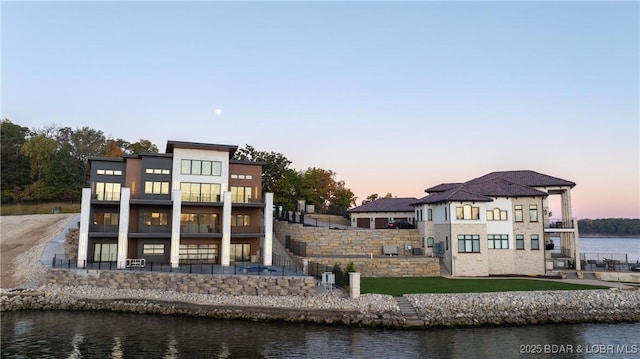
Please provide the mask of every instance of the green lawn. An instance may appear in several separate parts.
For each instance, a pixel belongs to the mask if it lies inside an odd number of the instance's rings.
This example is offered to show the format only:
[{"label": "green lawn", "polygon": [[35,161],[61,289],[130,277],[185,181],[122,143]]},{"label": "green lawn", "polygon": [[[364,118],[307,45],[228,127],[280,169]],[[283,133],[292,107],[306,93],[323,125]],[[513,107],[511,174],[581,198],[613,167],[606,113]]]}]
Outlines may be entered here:
[{"label": "green lawn", "polygon": [[449,279],[441,277],[404,277],[400,278],[361,278],[361,293],[370,293],[387,294],[395,296],[400,296],[404,294],[431,293],[462,293],[485,292],[516,291],[562,290],[603,289],[607,287],[574,284],[552,281],[525,279]]}]

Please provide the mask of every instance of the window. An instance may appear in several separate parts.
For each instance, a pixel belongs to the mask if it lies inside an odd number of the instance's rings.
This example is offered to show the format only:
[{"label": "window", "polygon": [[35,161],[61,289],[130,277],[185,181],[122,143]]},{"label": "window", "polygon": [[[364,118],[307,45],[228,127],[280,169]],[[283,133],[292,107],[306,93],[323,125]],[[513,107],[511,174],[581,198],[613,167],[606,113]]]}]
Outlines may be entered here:
[{"label": "window", "polygon": [[521,205],[515,205],[514,208],[514,217],[515,222],[523,222],[523,206]]},{"label": "window", "polygon": [[147,168],[145,171],[145,173],[150,174],[161,174],[166,175],[170,174],[170,170],[168,169],[161,169]]},{"label": "window", "polygon": [[213,161],[193,160],[183,159],[181,162],[181,174],[201,175],[210,176],[221,176],[221,169],[222,165],[220,161]]},{"label": "window", "polygon": [[529,218],[530,222],[538,222],[538,212],[537,205],[530,205],[529,208]]},{"label": "window", "polygon": [[168,213],[158,212],[145,212],[143,215],[143,225],[148,226],[167,226],[168,224]]},{"label": "window", "polygon": [[93,262],[115,262],[117,258],[117,244],[113,243],[95,243],[94,245]]},{"label": "window", "polygon": [[143,244],[143,254],[146,255],[161,255],[165,254],[165,244],[145,244],[147,243]]},{"label": "window", "polygon": [[427,247],[431,247],[430,248],[434,246],[434,238],[432,237],[428,237],[427,240]]},{"label": "window", "polygon": [[488,248],[491,249],[509,249],[508,235],[504,234],[498,235],[493,234],[487,236],[488,240]]},{"label": "window", "polygon": [[144,193],[147,194],[161,194],[168,195],[169,193],[169,182],[149,181],[145,181],[145,186]]},{"label": "window", "polygon": [[97,212],[99,213],[95,213],[94,218],[93,224],[100,225],[118,225],[119,223],[119,213],[115,213]]},{"label": "window", "polygon": [[252,175],[240,174],[232,174],[231,177],[233,179],[245,179],[249,180],[252,179]]},{"label": "window", "polygon": [[234,226],[249,226],[250,224],[250,216],[245,214],[239,214],[231,217],[232,222],[231,225]]},{"label": "window", "polygon": [[531,235],[531,249],[534,250],[539,250],[539,236],[537,235]]},{"label": "window", "polygon": [[247,203],[251,201],[251,197],[252,187],[243,187],[231,186],[232,200],[232,202],[237,203]]},{"label": "window", "polygon": [[180,231],[183,233],[219,233],[219,222],[218,215],[213,213],[181,213],[180,220]]},{"label": "window", "polygon": [[218,244],[181,244],[179,248],[179,260],[207,262],[210,263],[217,263],[218,257]]},{"label": "window", "polygon": [[122,171],[120,170],[113,170],[103,169],[99,169],[95,172],[98,174],[103,175],[109,175],[120,176],[122,175]]},{"label": "window", "polygon": [[522,235],[516,235],[516,249],[520,250],[524,250],[524,236]]},{"label": "window", "polygon": [[182,200],[189,202],[220,202],[220,196],[221,186],[220,184],[204,183],[181,183],[180,187],[182,194]]},{"label": "window", "polygon": [[115,201],[119,201],[120,197],[121,183],[114,183],[96,182],[95,187],[96,200]]},{"label": "window", "polygon": [[480,246],[479,235],[458,235],[458,253],[480,253]]},{"label": "window", "polygon": [[231,244],[230,247],[230,256],[231,260],[236,261],[249,261],[250,259],[250,245],[248,244]]},{"label": "window", "polygon": [[428,221],[432,221],[433,218],[432,213],[432,209],[428,209],[427,212],[427,219]]},{"label": "window", "polygon": [[473,220],[478,220],[479,218],[479,207],[473,207],[470,205],[465,205],[461,207],[456,207],[456,219]]},{"label": "window", "polygon": [[445,222],[448,218],[448,214],[447,207],[444,208],[444,212]]},{"label": "window", "polygon": [[507,212],[506,210],[502,210],[498,208],[496,208],[492,210],[488,210],[486,213],[488,222],[489,221],[506,221],[507,219]]}]

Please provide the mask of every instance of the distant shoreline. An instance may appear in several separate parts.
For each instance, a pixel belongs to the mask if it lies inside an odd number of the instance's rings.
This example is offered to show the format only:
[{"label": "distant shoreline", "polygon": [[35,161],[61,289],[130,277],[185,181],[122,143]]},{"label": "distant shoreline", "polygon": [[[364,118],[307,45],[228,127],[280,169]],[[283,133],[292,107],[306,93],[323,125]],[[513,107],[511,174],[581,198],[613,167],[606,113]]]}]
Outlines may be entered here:
[{"label": "distant shoreline", "polygon": [[[625,238],[636,239],[640,239],[640,235],[620,235],[600,234],[585,234],[579,233],[579,237],[582,238]],[[554,234],[550,235],[553,237],[559,237],[559,235],[552,235]]]}]

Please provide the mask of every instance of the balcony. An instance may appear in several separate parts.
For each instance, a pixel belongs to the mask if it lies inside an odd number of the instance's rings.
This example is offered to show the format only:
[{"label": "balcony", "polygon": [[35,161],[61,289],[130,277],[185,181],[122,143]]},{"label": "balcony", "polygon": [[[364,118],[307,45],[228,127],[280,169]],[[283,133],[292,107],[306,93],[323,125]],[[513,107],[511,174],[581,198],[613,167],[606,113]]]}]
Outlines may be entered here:
[{"label": "balcony", "polygon": [[253,237],[263,235],[265,231],[263,226],[231,226],[231,233],[232,237]]},{"label": "balcony", "polygon": [[96,224],[90,224],[89,227],[89,232],[108,233],[117,233],[120,226],[116,225]]},{"label": "balcony", "polygon": [[209,203],[221,203],[222,199],[220,194],[207,193],[191,192],[183,192],[181,197],[183,202]]},{"label": "balcony", "polygon": [[181,233],[186,234],[210,233],[221,233],[221,229],[219,225],[210,225],[190,223],[186,224],[181,222],[180,231]]},{"label": "balcony", "polygon": [[558,219],[549,219],[545,221],[545,232],[572,232],[574,229],[574,220]]},{"label": "balcony", "polygon": [[99,194],[93,193],[91,194],[91,198],[92,202],[115,202],[120,201],[120,193],[119,191],[117,191],[112,192],[105,192],[97,193]]}]

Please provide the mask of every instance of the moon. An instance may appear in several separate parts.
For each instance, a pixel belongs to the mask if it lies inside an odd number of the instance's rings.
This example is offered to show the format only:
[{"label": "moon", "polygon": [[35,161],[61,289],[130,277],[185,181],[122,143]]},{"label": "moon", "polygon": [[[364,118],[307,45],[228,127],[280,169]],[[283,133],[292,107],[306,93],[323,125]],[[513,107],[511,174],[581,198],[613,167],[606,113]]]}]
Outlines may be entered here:
[{"label": "moon", "polygon": [[215,110],[215,114],[218,116],[220,116],[222,114],[222,110],[220,108],[216,108]]}]

